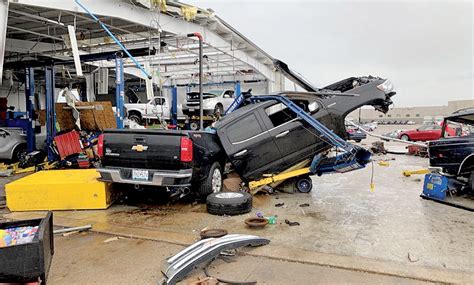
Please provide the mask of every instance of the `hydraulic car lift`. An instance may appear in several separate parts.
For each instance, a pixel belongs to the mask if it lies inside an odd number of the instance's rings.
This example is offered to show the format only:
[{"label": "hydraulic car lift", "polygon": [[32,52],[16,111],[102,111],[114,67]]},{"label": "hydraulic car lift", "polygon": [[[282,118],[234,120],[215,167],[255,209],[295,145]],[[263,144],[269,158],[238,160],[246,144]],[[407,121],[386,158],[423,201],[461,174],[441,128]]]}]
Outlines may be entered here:
[{"label": "hydraulic car lift", "polygon": [[335,147],[344,151],[343,153],[331,158],[325,158],[320,154],[316,154],[313,159],[310,167],[303,168],[281,174],[271,175],[263,179],[249,182],[249,188],[252,190],[264,185],[283,180],[307,174],[314,174],[321,175],[327,173],[332,173],[337,172],[342,173],[358,169],[364,168],[369,161],[371,156],[370,152],[358,146],[353,145],[347,142],[334,133],[286,97],[273,95],[269,96],[258,96],[250,98],[252,102],[273,100],[282,103],[317,131],[320,135],[319,137]]}]

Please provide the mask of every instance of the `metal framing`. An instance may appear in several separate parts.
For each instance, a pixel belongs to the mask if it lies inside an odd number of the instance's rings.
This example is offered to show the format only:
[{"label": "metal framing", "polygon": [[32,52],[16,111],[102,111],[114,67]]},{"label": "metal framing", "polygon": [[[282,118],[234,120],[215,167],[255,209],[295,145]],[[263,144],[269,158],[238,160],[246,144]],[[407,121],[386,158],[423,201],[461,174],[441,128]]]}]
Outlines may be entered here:
[{"label": "metal framing", "polygon": [[25,88],[26,104],[28,124],[26,132],[27,134],[27,151],[30,152],[34,151],[36,149],[35,140],[35,122],[34,118],[35,112],[34,113],[35,91],[34,70],[31,66],[25,69]]},{"label": "metal framing", "polygon": [[124,77],[123,66],[123,60],[122,55],[120,52],[116,54],[115,62],[116,64],[116,114],[117,128],[119,129],[123,129],[124,125],[124,80],[123,75]]},{"label": "metal framing", "polygon": [[54,75],[54,66],[46,66],[45,71],[46,103],[46,129],[47,133],[46,137],[46,141],[48,148],[48,160],[51,161],[56,158],[56,154],[51,147],[53,144],[56,133],[56,128],[55,121],[56,123],[55,106],[55,101],[54,90],[55,86]]}]

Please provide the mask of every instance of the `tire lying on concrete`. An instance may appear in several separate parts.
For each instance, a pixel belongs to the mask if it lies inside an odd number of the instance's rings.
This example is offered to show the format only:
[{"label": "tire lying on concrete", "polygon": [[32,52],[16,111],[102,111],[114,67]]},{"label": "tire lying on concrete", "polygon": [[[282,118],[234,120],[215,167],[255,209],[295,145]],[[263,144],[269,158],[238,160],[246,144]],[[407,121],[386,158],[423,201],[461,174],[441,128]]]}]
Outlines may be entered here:
[{"label": "tire lying on concrete", "polygon": [[207,205],[207,210],[210,214],[219,215],[238,215],[248,213],[252,210],[252,197],[249,193],[241,192],[220,192],[218,193],[213,193],[208,196],[206,201]]}]

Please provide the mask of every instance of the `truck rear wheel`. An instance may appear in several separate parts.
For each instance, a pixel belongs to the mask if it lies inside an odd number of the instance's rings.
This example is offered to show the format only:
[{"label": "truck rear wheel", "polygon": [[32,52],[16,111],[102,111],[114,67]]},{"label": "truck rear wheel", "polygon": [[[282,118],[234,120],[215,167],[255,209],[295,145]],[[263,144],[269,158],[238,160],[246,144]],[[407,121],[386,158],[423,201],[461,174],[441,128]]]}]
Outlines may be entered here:
[{"label": "truck rear wheel", "polygon": [[222,191],[223,182],[222,179],[222,170],[221,166],[218,162],[214,162],[210,168],[209,174],[208,174],[207,178],[203,181],[199,187],[198,192],[199,196],[203,197],[207,197],[209,194],[213,193],[217,193]]},{"label": "truck rear wheel", "polygon": [[249,193],[241,192],[222,192],[220,193],[214,193],[209,195],[206,200],[207,206],[207,210],[210,214],[219,215],[238,215],[248,213],[252,210],[252,197]]},{"label": "truck rear wheel", "polygon": [[470,177],[469,179],[469,183],[468,183],[471,189],[471,191],[473,191],[474,193],[474,171],[471,171]]}]

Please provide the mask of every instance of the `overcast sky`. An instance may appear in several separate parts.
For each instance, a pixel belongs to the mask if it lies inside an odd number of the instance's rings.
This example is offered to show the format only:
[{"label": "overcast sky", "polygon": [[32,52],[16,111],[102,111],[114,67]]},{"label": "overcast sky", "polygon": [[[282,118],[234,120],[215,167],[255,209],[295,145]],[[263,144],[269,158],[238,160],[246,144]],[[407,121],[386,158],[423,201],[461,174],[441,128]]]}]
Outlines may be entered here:
[{"label": "overcast sky", "polygon": [[290,67],[303,75],[317,87],[322,87],[350,76],[374,75],[390,79],[394,83],[398,94],[394,98],[395,106],[412,106],[445,105],[449,100],[474,99],[473,90],[473,3],[469,1],[331,1],[240,1],[220,0],[216,1],[184,0],[184,2],[204,8],[211,8],[222,18],[271,55],[287,63]]}]

